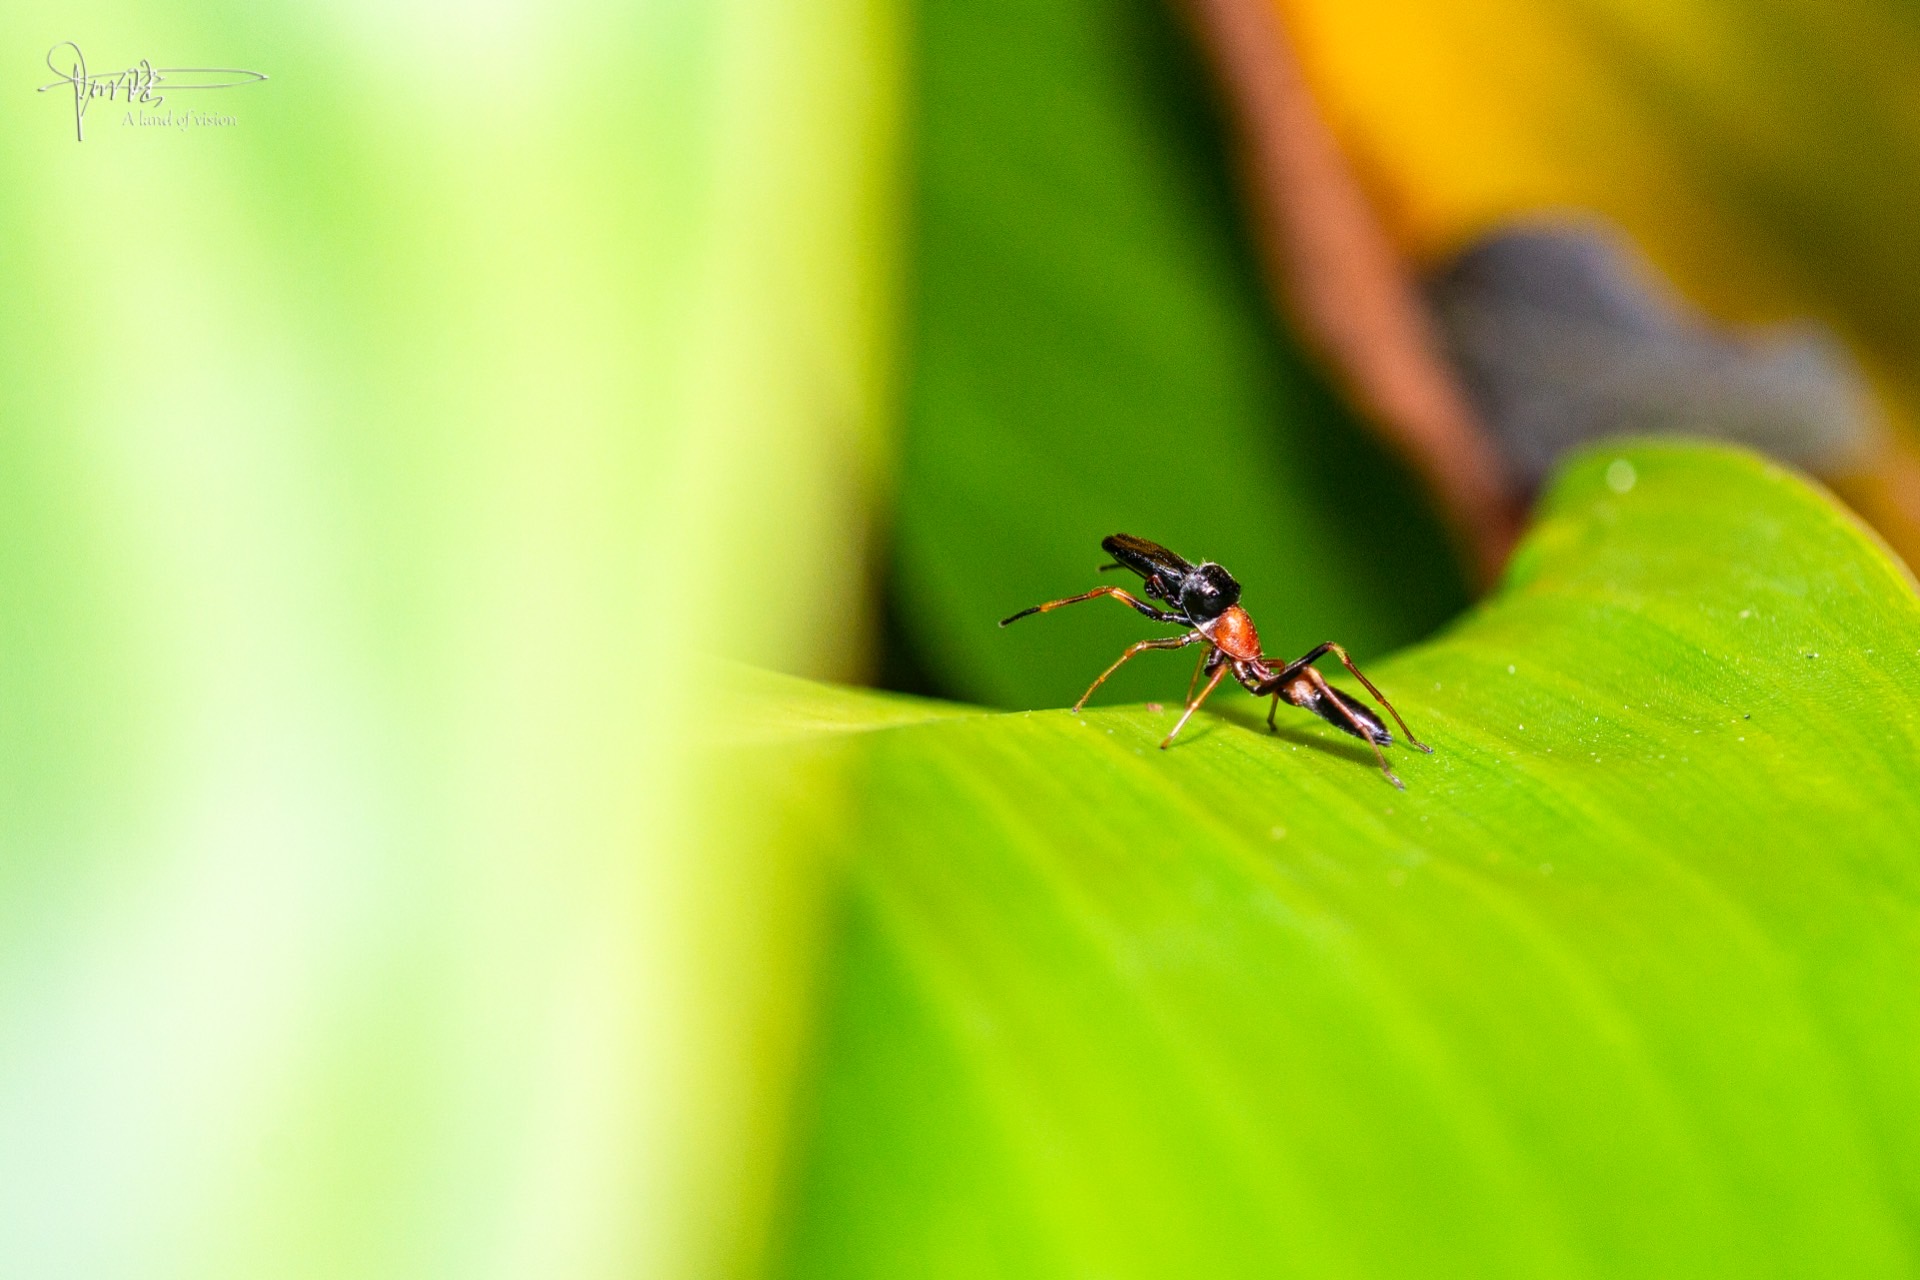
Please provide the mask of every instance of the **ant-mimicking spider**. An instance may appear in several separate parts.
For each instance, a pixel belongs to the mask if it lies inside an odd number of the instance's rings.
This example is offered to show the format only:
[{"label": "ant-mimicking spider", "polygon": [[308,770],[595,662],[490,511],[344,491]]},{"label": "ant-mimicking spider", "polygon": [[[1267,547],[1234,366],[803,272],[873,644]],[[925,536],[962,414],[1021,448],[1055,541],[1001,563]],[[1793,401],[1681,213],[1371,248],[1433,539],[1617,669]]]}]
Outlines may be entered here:
[{"label": "ant-mimicking spider", "polygon": [[[1229,671],[1254,697],[1272,696],[1267,722],[1270,731],[1276,731],[1275,714],[1281,701],[1306,709],[1372,746],[1386,779],[1402,790],[1405,786],[1389,766],[1382,748],[1393,744],[1392,736],[1372,709],[1329,683],[1312,664],[1331,651],[1393,717],[1411,746],[1429,754],[1433,749],[1419,741],[1391,703],[1353,663],[1342,645],[1323,642],[1298,660],[1278,666],[1261,651],[1253,621],[1239,603],[1241,586],[1221,565],[1207,561],[1195,566],[1162,546],[1130,535],[1118,534],[1102,539],[1103,549],[1115,559],[1100,571],[1126,567],[1144,579],[1145,594],[1172,607],[1161,610],[1116,587],[1101,586],[1083,594],[1027,608],[1001,621],[1002,627],[1027,616],[1108,595],[1153,620],[1189,628],[1182,636],[1140,641],[1132,645],[1094,681],[1071,710],[1077,714],[1095,690],[1125,662],[1147,649],[1176,649],[1199,643],[1207,646],[1190,682],[1184,713],[1159,745],[1165,749]],[[1203,672],[1211,676],[1196,698],[1192,692]]]}]

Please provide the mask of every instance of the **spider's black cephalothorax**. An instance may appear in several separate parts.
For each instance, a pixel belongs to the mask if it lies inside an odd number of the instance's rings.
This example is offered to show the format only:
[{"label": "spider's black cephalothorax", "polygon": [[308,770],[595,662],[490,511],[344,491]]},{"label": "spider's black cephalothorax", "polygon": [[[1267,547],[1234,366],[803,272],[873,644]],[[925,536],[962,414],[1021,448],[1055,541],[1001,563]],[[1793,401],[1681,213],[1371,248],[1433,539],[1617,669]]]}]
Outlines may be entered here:
[{"label": "spider's black cephalothorax", "polygon": [[1116,562],[1104,568],[1127,568],[1142,577],[1148,595],[1173,605],[1195,625],[1215,618],[1239,601],[1242,588],[1224,567],[1208,561],[1196,566],[1153,542],[1119,533],[1103,539],[1102,546]]}]

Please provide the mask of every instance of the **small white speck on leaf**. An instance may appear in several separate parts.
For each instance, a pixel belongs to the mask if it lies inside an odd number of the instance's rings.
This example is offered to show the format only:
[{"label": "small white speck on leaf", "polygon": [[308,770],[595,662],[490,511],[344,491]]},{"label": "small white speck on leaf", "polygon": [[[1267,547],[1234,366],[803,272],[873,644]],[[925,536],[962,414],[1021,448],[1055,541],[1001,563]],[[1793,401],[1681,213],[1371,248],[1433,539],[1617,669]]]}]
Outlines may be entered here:
[{"label": "small white speck on leaf", "polygon": [[1285,838],[1287,833],[1285,827],[1275,826],[1270,829],[1271,838],[1277,840]]},{"label": "small white speck on leaf", "polygon": [[1509,674],[1516,674],[1516,666],[1512,664],[1508,664],[1507,670]]},{"label": "small white speck on leaf", "polygon": [[1630,462],[1623,458],[1610,463],[1605,474],[1606,483],[1615,493],[1624,494],[1632,490],[1637,481],[1637,471]]}]

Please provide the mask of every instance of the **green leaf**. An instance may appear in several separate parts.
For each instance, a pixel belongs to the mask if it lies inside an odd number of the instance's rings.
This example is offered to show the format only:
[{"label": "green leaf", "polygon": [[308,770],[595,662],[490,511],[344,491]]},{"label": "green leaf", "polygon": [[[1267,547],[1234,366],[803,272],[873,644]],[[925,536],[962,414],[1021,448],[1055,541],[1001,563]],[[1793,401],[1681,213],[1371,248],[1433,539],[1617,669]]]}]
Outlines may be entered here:
[{"label": "green leaf", "polygon": [[[915,341],[904,438],[895,579],[902,624],[938,684],[972,699],[1013,708],[1046,700],[1079,675],[1087,648],[1119,647],[1127,620],[1098,614],[1066,619],[1018,651],[976,625],[1079,585],[1099,563],[1097,537],[1123,529],[1232,566],[1271,589],[1270,640],[1300,647],[1337,632],[1363,657],[1420,637],[1464,605],[1462,585],[1439,528],[1410,483],[1327,391],[1276,325],[1247,240],[1203,76],[1179,22],[1156,0],[930,0],[920,12]],[[1115,688],[1145,696],[1145,678],[1123,671]]]},{"label": "green leaf", "polygon": [[[814,1069],[801,1106],[778,1257],[789,1275],[1891,1275],[1920,1266],[1920,859],[1920,607],[1909,577],[1849,515],[1798,478],[1743,453],[1651,444],[1584,456],[1557,484],[1497,596],[1445,635],[1370,672],[1437,752],[1392,751],[1408,790],[1387,787],[1361,745],[1293,711],[1269,737],[1258,704],[1222,693],[1170,752],[1154,750],[1173,709],[946,716],[869,696],[871,732],[849,738],[848,696],[794,683],[760,691],[790,733],[827,697],[852,810],[833,842],[848,858]],[[1168,696],[1185,686],[1186,661],[1148,654]]]},{"label": "green leaf", "polygon": [[[768,1139],[798,1051],[813,876],[745,812],[698,809],[685,739],[693,648],[828,677],[866,668],[872,485],[888,454],[901,199],[903,6],[892,0],[501,3],[458,17],[407,4],[307,11],[288,6],[28,0],[0,5],[0,43],[11,61],[0,166],[0,775],[0,1272],[33,1277],[677,1277],[722,1274],[758,1246],[740,1227],[773,1186]],[[232,113],[234,127],[123,128],[124,99],[91,106],[83,144],[41,58],[71,36],[98,75],[136,64],[257,68],[268,82],[205,94],[165,92],[159,112]],[[755,775],[754,796],[811,795],[807,761]]]}]

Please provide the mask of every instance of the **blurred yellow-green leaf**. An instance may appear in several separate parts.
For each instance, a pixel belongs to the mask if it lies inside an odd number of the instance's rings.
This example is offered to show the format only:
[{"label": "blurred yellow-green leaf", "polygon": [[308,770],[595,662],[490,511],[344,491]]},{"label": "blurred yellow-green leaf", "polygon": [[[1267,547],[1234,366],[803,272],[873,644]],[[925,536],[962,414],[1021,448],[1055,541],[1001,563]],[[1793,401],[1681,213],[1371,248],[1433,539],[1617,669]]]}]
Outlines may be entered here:
[{"label": "blurred yellow-green leaf", "polygon": [[[29,4],[0,9],[8,78],[0,103],[0,414],[0,1248],[8,1273],[33,1276],[656,1275],[706,1273],[751,1256],[774,1103],[791,1060],[812,878],[768,861],[778,833],[707,820],[682,742],[694,694],[685,658],[704,649],[825,677],[858,675],[870,654],[869,502],[884,463],[899,246],[899,13],[888,1],[447,5]],[[93,103],[82,143],[41,59],[63,39],[81,45],[90,69],[232,65],[269,76],[217,98],[230,127],[126,126],[123,99]],[[211,109],[214,95],[171,91],[156,110]],[[797,764],[759,779],[769,794],[805,783]]]}]

